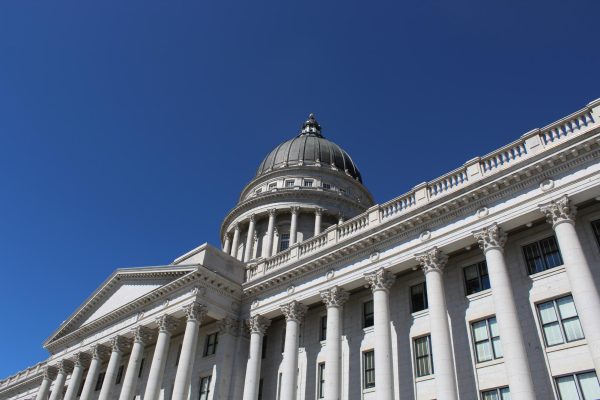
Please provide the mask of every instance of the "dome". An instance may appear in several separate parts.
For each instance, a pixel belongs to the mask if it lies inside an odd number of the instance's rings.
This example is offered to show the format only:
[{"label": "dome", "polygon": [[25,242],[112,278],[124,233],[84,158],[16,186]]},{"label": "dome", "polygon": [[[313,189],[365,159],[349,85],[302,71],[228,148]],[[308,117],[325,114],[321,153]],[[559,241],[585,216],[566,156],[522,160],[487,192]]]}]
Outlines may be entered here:
[{"label": "dome", "polygon": [[283,168],[303,165],[304,166],[318,166],[322,168],[328,168],[339,171],[348,175],[362,183],[361,175],[357,167],[352,160],[348,153],[339,146],[323,137],[321,133],[321,128],[313,114],[310,114],[309,119],[304,123],[300,134],[292,139],[282,143],[270,152],[261,163],[257,171],[256,178],[271,171]]}]

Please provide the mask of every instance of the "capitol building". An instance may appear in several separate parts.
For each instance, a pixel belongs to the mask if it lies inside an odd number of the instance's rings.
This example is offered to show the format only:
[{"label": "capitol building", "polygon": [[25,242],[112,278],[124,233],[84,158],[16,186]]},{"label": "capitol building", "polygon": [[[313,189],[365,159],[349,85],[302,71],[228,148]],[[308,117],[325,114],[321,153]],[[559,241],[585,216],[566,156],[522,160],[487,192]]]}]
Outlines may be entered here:
[{"label": "capitol building", "polygon": [[49,358],[0,381],[0,400],[460,400],[591,400],[600,398],[600,99],[547,126],[527,132],[506,146],[470,160],[435,180],[416,184],[410,191],[379,205],[375,203],[352,156],[331,141],[313,114],[261,161],[255,177],[242,190],[238,202],[222,220],[220,249],[205,243],[163,266],[117,269],[43,342]]}]

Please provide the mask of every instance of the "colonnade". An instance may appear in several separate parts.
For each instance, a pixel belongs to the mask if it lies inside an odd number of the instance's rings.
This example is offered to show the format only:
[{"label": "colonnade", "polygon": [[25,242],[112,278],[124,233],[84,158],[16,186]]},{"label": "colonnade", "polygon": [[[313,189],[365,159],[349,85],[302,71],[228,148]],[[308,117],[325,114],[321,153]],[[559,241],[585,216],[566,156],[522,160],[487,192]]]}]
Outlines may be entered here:
[{"label": "colonnade", "polygon": [[[37,400],[75,400],[82,381],[86,366],[88,370],[79,400],[90,400],[95,390],[101,370],[102,363],[108,360],[108,364],[100,390],[98,400],[107,400],[112,398],[116,389],[116,378],[124,355],[130,350],[130,355],[124,374],[119,400],[131,400],[134,395],[145,346],[149,345],[156,338],[155,348],[150,367],[148,379],[143,397],[146,400],[158,400],[163,380],[172,334],[181,322],[172,316],[165,314],[156,319],[157,329],[139,325],[132,330],[133,338],[118,335],[113,337],[108,345],[94,344],[88,351],[76,353],[71,359],[64,359],[46,368],[37,396]],[[195,301],[183,308],[185,315],[185,328],[176,374],[172,400],[187,400],[198,341],[200,324],[207,312],[207,306]],[[71,377],[64,399],[62,395],[66,379],[70,373]],[[230,319],[227,318],[219,323],[230,323]],[[52,394],[48,397],[53,380]]]},{"label": "colonnade", "polygon": [[[246,242],[244,248],[244,253],[240,261],[247,262],[253,258],[253,254],[256,232],[256,226],[258,215],[252,214],[244,221],[239,221],[234,225],[233,234],[229,231],[224,235],[223,242],[223,251],[229,254],[233,257],[237,258],[242,232],[242,226],[247,222]],[[265,248],[266,253],[261,256],[266,258],[274,255],[273,249],[275,237],[276,223],[277,215],[281,215],[285,212],[289,212],[290,219],[289,238],[289,246],[294,245],[298,240],[298,218],[302,210],[297,206],[293,206],[286,209],[271,209],[267,210],[268,223]],[[322,230],[322,217],[324,210],[321,208],[315,208],[311,210],[314,214],[314,236],[320,234]],[[341,216],[339,221],[343,221]]]},{"label": "colonnade", "polygon": [[[504,253],[506,234],[496,223],[472,233],[485,255],[503,350],[506,373],[512,400],[535,400],[534,387],[511,281],[507,269]],[[565,266],[577,310],[594,363],[596,374],[600,377],[600,298],[574,226],[575,209],[567,197],[540,206],[540,211],[546,215],[554,230],[565,261]],[[451,334],[443,282],[443,274],[448,258],[439,248],[434,247],[414,256],[424,272],[427,287],[432,353],[437,398],[445,400],[457,400],[459,396]],[[378,400],[393,400],[395,396],[389,298],[389,292],[395,280],[395,275],[382,268],[364,276],[373,293],[374,317],[375,391]],[[327,308],[327,323],[325,369],[325,400],[341,400],[342,370],[341,366],[342,314],[341,309],[349,294],[337,285],[321,292],[321,297]],[[296,300],[280,307],[286,319],[285,341],[280,388],[281,399],[296,400],[298,365],[298,329],[303,319],[307,307]],[[250,354],[248,361],[243,400],[257,400],[260,377],[262,340],[270,323],[268,319],[260,315],[254,315],[248,322],[251,331]]]}]

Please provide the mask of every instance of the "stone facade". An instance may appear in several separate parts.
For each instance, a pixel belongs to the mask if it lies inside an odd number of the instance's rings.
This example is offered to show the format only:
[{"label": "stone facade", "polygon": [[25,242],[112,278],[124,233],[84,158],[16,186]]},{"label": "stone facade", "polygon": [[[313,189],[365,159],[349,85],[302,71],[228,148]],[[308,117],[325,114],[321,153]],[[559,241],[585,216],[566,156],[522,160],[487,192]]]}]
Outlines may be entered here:
[{"label": "stone facade", "polygon": [[[185,400],[190,399],[297,400],[422,399],[569,399],[600,398],[600,293],[600,104],[599,100],[543,129],[532,130],[514,142],[385,203],[375,206],[355,164],[344,151],[325,140],[313,115],[304,124],[297,138],[275,149],[261,165],[257,177],[244,188],[239,202],[222,222],[222,250],[204,244],[163,267],[118,269],[43,344],[50,354],[48,359],[0,382],[0,400]],[[311,143],[311,150],[293,154],[297,142]]]}]

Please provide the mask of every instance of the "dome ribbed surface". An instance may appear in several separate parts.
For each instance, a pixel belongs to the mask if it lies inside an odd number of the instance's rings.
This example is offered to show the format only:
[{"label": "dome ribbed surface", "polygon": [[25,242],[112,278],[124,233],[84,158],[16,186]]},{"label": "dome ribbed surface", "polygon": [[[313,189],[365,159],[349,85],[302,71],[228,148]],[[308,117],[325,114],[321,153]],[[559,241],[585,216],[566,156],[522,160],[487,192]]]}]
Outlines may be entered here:
[{"label": "dome ribbed surface", "polygon": [[352,160],[348,153],[336,144],[324,138],[319,134],[304,133],[296,137],[281,144],[271,151],[262,162],[259,167],[257,173],[257,177],[267,173],[273,170],[289,167],[295,167],[299,165],[312,166],[318,165],[323,168],[334,168],[349,175],[362,183],[362,179],[359,170]]}]

